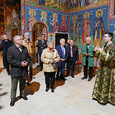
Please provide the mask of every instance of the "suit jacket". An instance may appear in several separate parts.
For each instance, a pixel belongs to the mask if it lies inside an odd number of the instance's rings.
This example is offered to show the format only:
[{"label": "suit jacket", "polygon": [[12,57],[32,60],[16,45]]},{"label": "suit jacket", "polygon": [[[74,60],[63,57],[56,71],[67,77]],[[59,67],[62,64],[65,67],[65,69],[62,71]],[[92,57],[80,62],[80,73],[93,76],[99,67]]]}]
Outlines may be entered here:
[{"label": "suit jacket", "polygon": [[[93,49],[94,45],[90,44],[89,47],[88,54],[89,52],[88,61],[88,65],[89,67],[93,67],[94,65],[94,60],[93,56],[92,52],[93,54]],[[83,45],[81,52],[82,56],[83,54],[82,63],[84,65],[86,65],[86,57],[85,53],[87,52],[87,44]]]},{"label": "suit jacket", "polygon": [[22,46],[22,52],[18,49],[16,45],[11,46],[8,50],[7,55],[7,59],[8,61],[11,65],[11,77],[14,78],[21,77],[25,77],[26,79],[28,71],[28,66],[24,67],[21,66],[22,61],[27,61],[29,65],[29,58],[30,58],[27,48],[24,46]]},{"label": "suit jacket", "polygon": [[[63,58],[63,55],[61,45],[57,45],[59,46],[56,46],[56,50],[57,50],[60,57],[61,58]],[[67,61],[68,55],[68,49],[65,45],[65,58]]]},{"label": "suit jacket", "polygon": [[[73,54],[73,58],[72,59],[73,63],[77,63],[75,62],[79,60],[78,47],[75,45],[73,45],[72,50]],[[69,47],[69,51],[67,52],[69,52],[68,61],[71,60],[71,47]]]},{"label": "suit jacket", "polygon": [[43,40],[39,40],[37,45],[38,49],[38,53],[41,54],[43,50],[43,49],[47,48],[47,41],[45,39],[43,44],[42,41]]},{"label": "suit jacket", "polygon": [[11,40],[7,40],[9,41],[7,43],[4,39],[4,41],[2,41],[1,45],[3,53],[2,52],[3,56],[3,57],[7,57],[7,51],[9,47],[13,45]]}]

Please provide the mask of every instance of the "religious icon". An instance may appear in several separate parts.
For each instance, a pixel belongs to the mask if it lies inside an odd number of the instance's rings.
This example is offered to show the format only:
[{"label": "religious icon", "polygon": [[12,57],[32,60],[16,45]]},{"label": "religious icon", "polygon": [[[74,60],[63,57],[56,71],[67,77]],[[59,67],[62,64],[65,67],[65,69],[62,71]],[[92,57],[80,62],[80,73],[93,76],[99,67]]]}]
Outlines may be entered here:
[{"label": "religious icon", "polygon": [[78,33],[78,26],[80,23],[77,24],[77,20],[76,22],[77,18],[77,15],[74,14],[72,18],[73,21],[71,25],[71,33],[72,35],[71,36],[74,41],[75,41]]},{"label": "religious icon", "polygon": [[53,18],[52,23],[50,18],[50,25],[52,25],[52,31],[53,33],[58,32],[59,32],[59,24],[57,19],[58,17],[57,13],[53,13],[52,16]]},{"label": "religious icon", "polygon": [[101,9],[97,10],[96,15],[96,16],[93,26],[93,36],[94,44],[95,46],[99,45],[101,47],[102,38],[104,33],[104,27],[103,20],[101,16],[102,16],[103,12]]},{"label": "religious icon", "polygon": [[44,11],[41,12],[41,17],[40,21],[44,23],[47,27],[47,28],[49,32],[49,26],[46,16],[47,18],[47,13]]},{"label": "religious icon", "polygon": [[24,34],[24,10],[22,10],[21,13],[21,24],[22,30],[22,34]]},{"label": "religious icon", "polygon": [[66,22],[67,18],[66,15],[63,15],[62,18],[61,27],[60,31],[63,32],[67,32],[67,20]]},{"label": "religious icon", "polygon": [[37,20],[34,16],[36,15],[36,11],[34,9],[30,9],[29,12],[30,17],[29,17],[27,26],[27,30],[31,31],[33,26],[37,21]]},{"label": "religious icon", "polygon": [[15,9],[12,9],[11,22],[11,27],[15,27],[15,28],[19,26],[19,16],[16,11]]},{"label": "religious icon", "polygon": [[85,42],[86,40],[85,41],[86,37],[89,37],[90,29],[90,25],[89,16],[89,12],[85,12],[84,15],[84,19],[83,23],[79,29],[81,29],[83,26],[82,37],[82,42]]}]

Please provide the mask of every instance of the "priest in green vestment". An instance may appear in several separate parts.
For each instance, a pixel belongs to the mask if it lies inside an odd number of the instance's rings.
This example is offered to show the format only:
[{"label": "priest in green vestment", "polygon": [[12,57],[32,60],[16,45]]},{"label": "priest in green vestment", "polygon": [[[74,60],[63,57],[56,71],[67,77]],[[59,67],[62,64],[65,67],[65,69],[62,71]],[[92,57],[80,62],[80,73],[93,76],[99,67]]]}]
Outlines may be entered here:
[{"label": "priest in green vestment", "polygon": [[100,103],[103,104],[107,104],[108,102],[114,105],[115,105],[115,45],[112,41],[113,37],[113,34],[109,32],[106,32],[103,38],[105,45],[103,48],[101,48],[98,46],[97,45],[94,49],[94,50],[93,54],[95,58],[96,57],[100,58],[100,63],[96,79],[93,91],[92,98],[96,100]]}]

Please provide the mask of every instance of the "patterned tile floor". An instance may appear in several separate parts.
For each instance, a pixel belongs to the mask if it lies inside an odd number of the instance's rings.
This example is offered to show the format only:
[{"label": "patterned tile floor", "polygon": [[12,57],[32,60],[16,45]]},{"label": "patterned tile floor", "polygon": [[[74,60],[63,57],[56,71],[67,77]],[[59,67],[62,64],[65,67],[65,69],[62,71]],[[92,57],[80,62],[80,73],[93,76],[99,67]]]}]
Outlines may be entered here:
[{"label": "patterned tile floor", "polygon": [[[34,64],[34,78],[31,82],[31,84],[30,86],[26,86],[26,94],[28,98],[27,102],[22,99],[19,99],[19,87],[17,90],[17,100],[14,107],[10,107],[10,93],[11,83],[10,76],[7,75],[7,73],[5,69],[1,71],[0,76],[0,115],[47,115],[115,115],[115,108],[113,105],[109,104],[105,105],[101,105],[96,101],[91,98],[93,87],[94,87],[95,77],[89,82],[86,80],[81,80],[81,78],[83,75],[83,73],[77,74],[76,73],[75,78],[70,77],[72,76],[67,77],[67,79],[66,81],[62,81],[60,80],[55,82],[55,92],[53,93],[52,94],[50,89],[48,92],[45,92],[45,82],[43,70],[42,72],[39,72],[39,68],[35,66],[37,66],[37,64]],[[0,59],[1,61],[1,56]]]}]

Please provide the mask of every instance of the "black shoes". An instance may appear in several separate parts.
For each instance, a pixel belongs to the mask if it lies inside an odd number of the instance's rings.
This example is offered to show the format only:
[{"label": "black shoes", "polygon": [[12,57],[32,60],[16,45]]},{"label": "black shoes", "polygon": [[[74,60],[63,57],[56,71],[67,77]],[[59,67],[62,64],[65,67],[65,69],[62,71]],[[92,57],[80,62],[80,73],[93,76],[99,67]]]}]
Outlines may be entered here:
[{"label": "black shoes", "polygon": [[68,77],[69,75],[68,74],[64,77]]},{"label": "black shoes", "polygon": [[54,79],[59,80],[59,76],[58,76]]},{"label": "black shoes", "polygon": [[10,104],[10,106],[14,106],[15,102],[16,101],[11,101]]},{"label": "black shoes", "polygon": [[11,75],[10,71],[9,73],[8,71],[8,75]]},{"label": "black shoes", "polygon": [[89,78],[88,81],[91,81],[91,78]]},{"label": "black shoes", "polygon": [[49,88],[46,88],[45,91],[48,92]]},{"label": "black shoes", "polygon": [[23,100],[27,100],[29,99],[25,96],[21,96],[19,97],[25,99]]},{"label": "black shoes", "polygon": [[[14,106],[15,105],[15,101],[11,100],[10,105],[10,106]],[[23,100],[27,100],[29,99],[25,96],[21,96],[19,97],[25,99]]]},{"label": "black shoes", "polygon": [[86,77],[83,77],[81,78],[82,80],[87,79]]},{"label": "black shoes", "polygon": [[64,77],[62,78],[60,79],[62,80],[68,80],[64,78]]},{"label": "black shoes", "polygon": [[26,85],[32,85],[28,82],[26,82]]},{"label": "black shoes", "polygon": [[54,89],[52,87],[51,90],[52,94],[54,91]]},{"label": "black shoes", "polygon": [[[51,88],[51,92],[53,93],[54,92],[54,88]],[[45,91],[48,92],[49,88],[46,88]]]},{"label": "black shoes", "polygon": [[75,76],[71,75],[72,78],[75,78],[73,77]]}]

